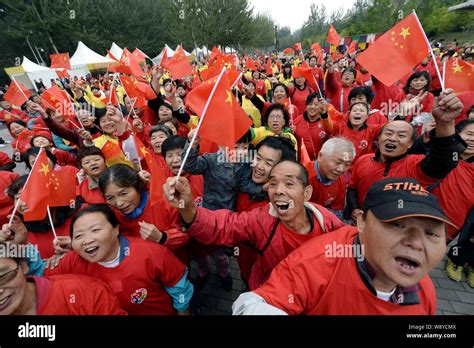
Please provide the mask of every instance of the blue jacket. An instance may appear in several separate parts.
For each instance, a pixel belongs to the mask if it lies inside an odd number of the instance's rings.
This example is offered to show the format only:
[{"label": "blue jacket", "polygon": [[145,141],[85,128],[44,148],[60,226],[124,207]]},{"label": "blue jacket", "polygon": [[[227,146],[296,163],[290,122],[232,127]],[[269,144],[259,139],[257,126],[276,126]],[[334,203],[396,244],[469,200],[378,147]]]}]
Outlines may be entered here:
[{"label": "blue jacket", "polygon": [[[204,176],[203,207],[212,210],[226,209],[231,210],[235,210],[237,194],[241,191],[251,194],[258,194],[262,192],[262,185],[255,184],[251,179],[251,170],[250,163],[232,163],[224,161],[224,154],[222,150],[216,153],[209,153],[199,156],[199,149],[192,148],[184,167],[185,171],[191,174]],[[183,160],[187,147],[190,145],[188,141],[182,156]]]}]

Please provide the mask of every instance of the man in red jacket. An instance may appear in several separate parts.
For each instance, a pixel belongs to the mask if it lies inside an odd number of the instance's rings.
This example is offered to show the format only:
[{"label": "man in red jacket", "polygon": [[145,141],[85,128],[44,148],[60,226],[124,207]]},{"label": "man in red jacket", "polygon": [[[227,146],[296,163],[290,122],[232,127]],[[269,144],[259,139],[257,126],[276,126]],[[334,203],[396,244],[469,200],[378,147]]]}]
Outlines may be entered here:
[{"label": "man in red jacket", "polygon": [[332,233],[313,239],[291,254],[276,267],[263,287],[253,292],[242,294],[233,305],[233,314],[349,315],[434,315],[436,311],[436,295],[434,286],[428,274],[443,258],[446,248],[446,234],[448,221],[436,198],[427,191],[415,179],[397,178],[379,180],[369,189],[364,204],[364,214],[358,217],[357,227],[346,226]]},{"label": "man in red jacket", "polygon": [[[347,193],[347,219],[351,216],[354,220],[361,211],[361,206],[368,188],[376,181],[386,177],[413,177],[426,187],[445,177],[457,166],[461,152],[466,149],[461,138],[455,131],[454,121],[464,107],[450,88],[442,92],[433,109],[433,116],[436,121],[436,128],[430,133],[431,143],[431,151],[426,155],[407,155],[408,149],[412,146],[416,136],[415,130],[411,124],[405,121],[399,120],[388,123],[381,129],[379,137],[379,151],[374,154],[367,154],[362,156],[355,162]],[[410,109],[412,105],[406,105],[406,109]],[[415,100],[414,103],[420,102]]]},{"label": "man in red jacket", "polygon": [[305,168],[297,162],[286,160],[274,166],[270,173],[268,184],[268,194],[271,204],[248,212],[237,213],[227,210],[212,211],[204,208],[195,206],[189,182],[183,177],[177,182],[175,177],[167,179],[167,183],[163,187],[165,196],[171,205],[179,209],[183,225],[188,234],[204,244],[215,244],[227,246],[232,246],[238,243],[249,242],[258,250],[259,254],[250,274],[249,283],[249,289],[255,289],[263,284],[274,267],[291,252],[307,241],[320,235],[334,230],[343,226],[342,222],[333,214],[319,205],[308,203],[312,193],[312,188],[309,184],[308,174]]},{"label": "man in red jacket", "polygon": [[352,142],[344,138],[339,138],[335,137],[326,141],[318,154],[317,160],[307,164],[305,168],[309,171],[310,183],[313,188],[313,192],[310,201],[321,205],[333,212],[336,216],[341,217],[345,204],[345,198],[348,181],[346,174],[354,158],[356,151]]}]

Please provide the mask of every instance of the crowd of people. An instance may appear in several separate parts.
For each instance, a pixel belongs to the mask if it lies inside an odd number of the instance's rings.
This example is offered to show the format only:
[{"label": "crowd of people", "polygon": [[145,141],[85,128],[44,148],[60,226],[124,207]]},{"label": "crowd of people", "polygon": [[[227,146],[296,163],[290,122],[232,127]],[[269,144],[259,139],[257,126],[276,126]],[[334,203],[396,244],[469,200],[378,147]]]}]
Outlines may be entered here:
[{"label": "crowd of people", "polygon": [[[201,291],[209,280],[211,258],[216,266],[218,285],[231,292],[230,258],[236,257],[246,289],[232,306],[233,314],[378,314],[427,315],[436,313],[436,291],[428,274],[447,255],[446,274],[452,281],[465,281],[474,288],[474,91],[459,94],[448,88],[443,90],[434,65],[454,57],[471,63],[474,55],[471,46],[454,44],[434,48],[435,60],[430,55],[394,86],[386,86],[356,62],[359,51],[351,54],[341,48],[333,54],[321,52],[296,52],[292,55],[264,54],[233,54],[233,67],[242,73],[232,90],[235,103],[239,103],[253,124],[231,149],[205,141],[195,129],[200,117],[187,105],[187,95],[202,82],[203,76],[215,63],[216,57],[192,62],[196,75],[178,79],[161,66],[154,66],[149,73],[135,79],[151,91],[141,101],[128,93],[119,74],[110,72],[52,80],[74,104],[74,114],[50,107],[41,96],[47,89],[41,80],[36,83],[38,92],[21,105],[12,105],[0,95],[0,118],[12,136],[1,144],[12,148],[13,156],[0,151],[0,244],[11,248],[25,245],[28,255],[0,257],[0,315],[22,314],[183,315],[199,314]],[[20,198],[29,176],[15,171],[17,162],[24,162],[30,171],[41,153],[46,153],[49,172],[72,172],[76,182],[76,199],[68,206],[53,207],[43,220],[24,219],[24,214],[32,210]],[[158,188],[152,185],[157,176],[136,144],[138,138],[166,181]],[[312,81],[294,72],[295,68],[311,69]],[[196,276],[191,278],[191,263],[197,266]],[[224,123],[213,125],[217,130],[229,126]]]}]

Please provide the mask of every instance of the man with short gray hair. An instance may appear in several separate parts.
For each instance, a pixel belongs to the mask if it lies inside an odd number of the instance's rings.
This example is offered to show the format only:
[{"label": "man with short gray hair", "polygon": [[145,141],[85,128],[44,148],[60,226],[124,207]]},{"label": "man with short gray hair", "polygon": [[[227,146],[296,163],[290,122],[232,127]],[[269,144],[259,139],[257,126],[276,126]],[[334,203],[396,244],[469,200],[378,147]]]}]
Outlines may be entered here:
[{"label": "man with short gray hair", "polygon": [[317,160],[308,163],[306,167],[310,177],[310,183],[313,187],[313,192],[310,201],[321,205],[330,210],[340,218],[345,205],[345,195],[348,182],[345,174],[346,174],[355,156],[356,152],[353,143],[344,138],[335,137],[326,141],[323,145],[318,155]]}]

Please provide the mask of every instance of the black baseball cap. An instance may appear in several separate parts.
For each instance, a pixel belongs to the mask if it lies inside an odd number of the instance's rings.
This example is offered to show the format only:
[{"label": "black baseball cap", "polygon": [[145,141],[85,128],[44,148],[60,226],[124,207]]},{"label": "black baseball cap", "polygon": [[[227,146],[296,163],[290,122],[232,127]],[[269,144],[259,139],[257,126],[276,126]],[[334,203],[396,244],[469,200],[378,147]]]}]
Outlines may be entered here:
[{"label": "black baseball cap", "polygon": [[393,221],[409,217],[424,217],[438,220],[457,228],[454,224],[449,221],[439,204],[437,198],[424,188],[419,182],[412,178],[387,178],[375,182],[369,189],[364,201],[364,211],[370,210],[380,221],[387,222]]}]

